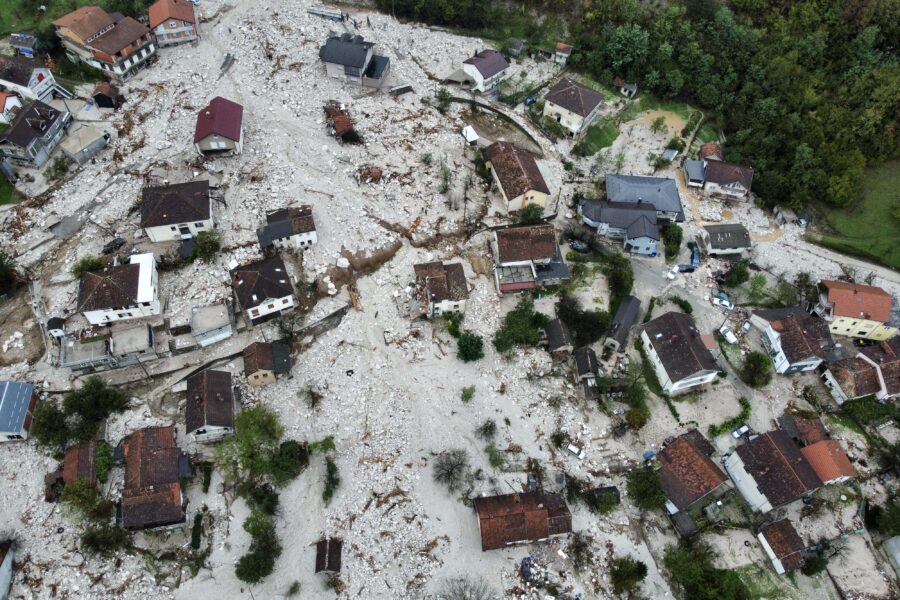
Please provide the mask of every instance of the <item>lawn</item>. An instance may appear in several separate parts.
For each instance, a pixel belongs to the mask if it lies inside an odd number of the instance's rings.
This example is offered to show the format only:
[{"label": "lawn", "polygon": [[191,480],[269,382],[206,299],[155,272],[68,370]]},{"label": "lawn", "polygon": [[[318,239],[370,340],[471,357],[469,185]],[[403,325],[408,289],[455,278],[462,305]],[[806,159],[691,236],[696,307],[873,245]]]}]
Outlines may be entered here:
[{"label": "lawn", "polygon": [[589,128],[585,134],[584,138],[578,143],[584,147],[583,155],[587,156],[591,156],[595,154],[600,150],[609,146],[615,141],[618,136],[618,130],[615,124],[606,119],[604,119]]},{"label": "lawn", "polygon": [[0,205],[10,204],[18,201],[18,194],[12,184],[11,185],[4,176],[0,175]]},{"label": "lawn", "polygon": [[836,209],[821,207],[821,213],[831,230],[829,233],[810,236],[811,240],[838,251],[862,257],[895,269],[900,269],[900,221],[891,213],[900,203],[900,161],[895,160],[867,170],[863,180],[863,198],[850,209]]},{"label": "lawn", "polygon": [[[69,12],[86,5],[105,5],[104,0],[45,0],[41,2],[31,2],[27,0],[0,0],[0,35],[4,36],[14,32],[39,30],[50,26],[52,21]],[[42,4],[48,8],[43,14],[36,9]]]}]

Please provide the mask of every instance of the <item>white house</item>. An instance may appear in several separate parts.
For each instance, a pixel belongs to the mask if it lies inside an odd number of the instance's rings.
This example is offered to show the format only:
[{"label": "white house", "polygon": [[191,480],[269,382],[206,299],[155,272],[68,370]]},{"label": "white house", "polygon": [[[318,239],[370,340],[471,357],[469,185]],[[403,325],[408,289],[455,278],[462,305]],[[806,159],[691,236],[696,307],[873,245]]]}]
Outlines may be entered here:
[{"label": "white house", "polygon": [[494,90],[505,77],[510,64],[498,50],[487,49],[479,52],[464,61],[462,70],[472,82],[472,89],[482,93]]},{"label": "white house", "polygon": [[198,153],[202,155],[213,153],[232,152],[238,154],[242,153],[243,139],[243,106],[221,97],[214,97],[207,106],[198,113],[195,129],[194,146]]},{"label": "white house", "polygon": [[387,57],[374,54],[374,43],[365,41],[362,36],[349,33],[345,33],[338,35],[331,35],[319,51],[319,57],[326,65],[326,73],[329,77],[369,87],[379,87],[385,81],[390,69],[390,61]]},{"label": "white house", "polygon": [[703,171],[704,181],[703,188],[707,193],[720,195],[734,199],[748,199],[750,194],[753,176],[753,168],[746,166],[738,165],[718,160],[703,161]]},{"label": "white house", "polygon": [[157,243],[187,239],[197,236],[200,232],[211,230],[214,226],[212,211],[212,202],[209,191],[209,182],[204,180],[170,185],[149,187],[142,189],[141,218],[141,226],[150,240]]},{"label": "white house", "polygon": [[560,42],[558,42],[555,47],[555,51],[553,57],[555,63],[561,66],[565,66],[573,51],[573,46]]},{"label": "white house", "polygon": [[311,206],[307,205],[296,207],[289,207],[267,213],[266,218],[267,223],[264,227],[257,229],[257,235],[260,247],[264,250],[271,247],[282,249],[305,249],[317,243],[317,234]]},{"label": "white house", "polygon": [[789,374],[816,369],[824,360],[826,351],[834,346],[827,324],[824,320],[808,314],[798,307],[781,309],[759,310],[754,312],[750,319],[751,323],[761,329],[763,344],[772,360],[775,371],[780,374]]},{"label": "white house", "polygon": [[50,69],[32,60],[19,57],[0,56],[0,88],[31,100],[50,101],[55,94],[65,98],[72,98],[72,94],[56,82]]},{"label": "white house", "polygon": [[499,141],[488,146],[485,151],[488,166],[499,189],[508,212],[517,212],[532,203],[545,208],[550,191],[532,155],[509,142]]},{"label": "white house", "polygon": [[295,301],[293,286],[282,259],[276,256],[235,268],[231,272],[232,285],[238,309],[244,313],[253,326],[262,323],[294,309]]},{"label": "white house", "polygon": [[38,400],[37,392],[32,384],[9,381],[0,381],[0,442],[23,440],[28,438],[33,416]]},{"label": "white house", "polygon": [[464,313],[469,292],[462,263],[456,263],[446,264],[437,261],[428,263],[414,265],[415,281],[415,295],[419,308],[419,313],[427,318],[437,317],[450,312]]},{"label": "white house", "polygon": [[17,112],[21,110],[23,106],[20,96],[12,92],[0,92],[0,123],[9,124],[13,121]]},{"label": "white house", "polygon": [[665,393],[671,395],[679,394],[711,382],[716,378],[720,368],[715,359],[705,345],[691,317],[685,314],[676,312],[668,312],[647,323],[641,335],[644,350]]},{"label": "white house", "polygon": [[212,442],[234,434],[234,399],[231,374],[226,371],[207,369],[193,375],[187,379],[187,401],[185,410],[186,424],[186,433],[198,442]]},{"label": "white house", "polygon": [[603,94],[568,78],[561,78],[547,93],[544,98],[544,105],[543,116],[554,119],[572,134],[576,135],[586,130],[595,120],[603,104]]},{"label": "white house", "polygon": [[131,255],[128,264],[106,267],[100,271],[87,273],[81,278],[78,303],[78,309],[92,325],[104,325],[123,320],[158,315],[161,309],[157,291],[158,277],[155,256],[151,253]]}]

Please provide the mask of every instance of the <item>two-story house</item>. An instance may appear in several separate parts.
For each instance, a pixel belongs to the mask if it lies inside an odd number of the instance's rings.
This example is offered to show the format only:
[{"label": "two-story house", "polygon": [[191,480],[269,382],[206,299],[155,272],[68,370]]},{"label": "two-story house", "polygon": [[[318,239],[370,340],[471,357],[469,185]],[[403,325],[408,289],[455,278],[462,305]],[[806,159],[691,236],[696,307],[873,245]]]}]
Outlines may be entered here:
[{"label": "two-story house", "polygon": [[686,181],[688,186],[701,188],[711,195],[717,195],[727,198],[744,200],[750,197],[753,174],[752,167],[725,162],[720,159],[711,159],[686,160],[683,167]]},{"label": "two-story house", "polygon": [[898,333],[898,327],[893,324],[891,314],[892,296],[882,288],[833,280],[824,280],[819,283],[825,289],[820,295],[818,303],[813,307],[813,312],[827,321],[832,334],[875,340],[887,340]]},{"label": "two-story house", "polygon": [[231,373],[219,370],[206,369],[187,378],[187,398],[185,410],[186,433],[196,441],[201,442],[217,441],[234,433],[235,402],[232,385]]},{"label": "two-story house", "polygon": [[329,77],[369,87],[380,87],[386,79],[390,69],[390,61],[387,57],[374,54],[374,43],[365,41],[362,36],[349,33],[345,33],[338,35],[331,35],[320,49],[319,56],[326,66],[326,72]]},{"label": "two-story house", "polygon": [[98,6],[86,6],[63,16],[53,22],[67,56],[73,62],[86,64],[91,67],[103,71],[108,77],[120,80],[128,79],[144,66],[155,55],[157,48],[147,27],[131,17],[125,17],[119,13],[108,13]]},{"label": "two-story house", "polygon": [[652,256],[657,254],[660,237],[656,208],[648,203],[621,203],[591,200],[585,200],[580,204],[578,209],[584,224],[597,229],[598,234],[615,239],[622,239],[626,250],[631,253]]},{"label": "two-story house", "polygon": [[533,156],[526,151],[507,141],[498,141],[487,147],[485,153],[487,164],[500,191],[505,206],[508,212],[517,212],[532,203],[545,208],[550,191]]},{"label": "two-story house", "polygon": [[92,325],[106,325],[118,321],[156,315],[160,314],[161,308],[157,293],[158,277],[155,256],[151,253],[130,255],[128,264],[111,266],[98,271],[84,274],[81,279],[78,300],[78,309]]},{"label": "two-story house", "polygon": [[735,223],[704,226],[699,232],[698,238],[705,252],[709,255],[715,256],[734,255],[738,256],[751,249],[752,245],[750,234],[745,226]]},{"label": "two-story house", "polygon": [[39,168],[47,162],[52,152],[63,137],[71,121],[71,113],[51,107],[36,99],[18,112],[7,130],[0,135],[0,158],[6,158],[15,163],[29,167]]},{"label": "two-story house", "polygon": [[209,191],[209,182],[205,180],[161,186],[147,187],[142,190],[141,217],[140,224],[151,241],[161,242],[188,239],[213,228],[212,203]]},{"label": "two-story house", "polygon": [[14,120],[16,114],[23,108],[22,99],[18,94],[11,92],[0,92],[0,123],[9,124]]},{"label": "two-story house", "polygon": [[839,405],[846,401],[871,395],[880,400],[894,398],[900,395],[900,337],[896,336],[888,340],[860,348],[856,356],[844,358],[830,363],[822,375],[823,381]]},{"label": "two-story house", "polygon": [[294,309],[295,301],[293,286],[282,259],[276,256],[235,268],[231,272],[232,286],[238,310],[243,311],[253,326],[265,322]]},{"label": "two-story house", "polygon": [[472,89],[481,93],[490,92],[497,88],[501,80],[505,78],[510,64],[507,60],[498,50],[486,49],[463,61],[463,71],[472,83]]},{"label": "two-story house", "polygon": [[646,203],[654,207],[657,212],[657,220],[663,223],[684,221],[684,213],[677,185],[674,179],[642,176],[634,176],[614,174],[606,174],[605,179],[605,190],[608,201],[618,203]]},{"label": "two-story house", "polygon": [[438,317],[453,312],[464,313],[469,291],[462,263],[444,264],[438,261],[433,262],[414,265],[415,283],[414,295],[418,306],[418,314],[427,318]]},{"label": "two-story house", "polygon": [[720,496],[727,488],[728,477],[711,458],[714,452],[714,446],[697,430],[693,430],[677,437],[666,445],[657,455],[661,467],[659,473],[663,491],[668,499],[665,505],[668,513],[674,515],[681,511],[687,511],[707,499]]},{"label": "two-story house", "polygon": [[797,306],[789,308],[758,310],[752,314],[750,321],[762,330],[762,338],[763,344],[772,360],[775,371],[781,374],[791,374],[815,369],[823,362],[826,352],[835,347],[826,322],[817,317],[810,315]]},{"label": "two-story house", "polygon": [[543,116],[554,119],[572,135],[577,135],[588,129],[597,117],[603,105],[603,96],[600,92],[564,77],[557,82],[547,93],[544,97],[544,103]]},{"label": "two-story house", "polygon": [[213,153],[233,151],[238,154],[242,153],[243,137],[243,106],[221,97],[214,97],[209,104],[198,113],[195,129],[194,146],[198,153],[202,155]]},{"label": "two-story house", "polygon": [[290,207],[266,213],[266,226],[257,229],[257,237],[261,249],[265,250],[272,247],[280,249],[305,249],[317,243],[317,233],[311,205],[302,205],[298,207]]},{"label": "two-story house", "polygon": [[32,60],[19,57],[0,56],[0,88],[17,94],[26,99],[43,101],[51,99],[55,96],[67,98],[72,98],[72,93],[56,82],[52,73],[49,68]]},{"label": "two-story house", "polygon": [[641,335],[644,350],[665,393],[671,395],[679,394],[710,383],[716,378],[720,368],[715,359],[705,344],[691,317],[680,312],[668,312],[648,322]]},{"label": "two-story house", "polygon": [[514,227],[494,231],[492,250],[495,262],[495,282],[500,293],[516,292],[535,288],[541,285],[557,285],[570,279],[570,273],[563,259],[557,242],[555,228],[550,224]]},{"label": "two-story house", "polygon": [[190,0],[158,0],[149,7],[148,15],[150,28],[159,47],[163,47],[192,42],[199,38],[198,25],[198,20],[195,13],[194,6]]}]

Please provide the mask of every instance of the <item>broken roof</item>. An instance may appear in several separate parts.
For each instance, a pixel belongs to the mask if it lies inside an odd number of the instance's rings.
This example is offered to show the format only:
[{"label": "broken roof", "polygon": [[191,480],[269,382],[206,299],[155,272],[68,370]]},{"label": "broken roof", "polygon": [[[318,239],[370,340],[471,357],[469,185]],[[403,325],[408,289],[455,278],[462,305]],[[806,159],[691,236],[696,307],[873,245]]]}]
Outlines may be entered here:
[{"label": "broken roof", "polygon": [[748,166],[738,165],[720,160],[712,160],[706,162],[705,169],[705,181],[715,183],[721,186],[725,186],[735,184],[740,184],[745,190],[750,190],[753,177],[753,169]]},{"label": "broken roof", "polygon": [[629,295],[622,299],[612,320],[606,335],[616,340],[620,345],[624,344],[631,328],[638,320],[640,313],[640,299]]},{"label": "broken roof", "polygon": [[551,535],[571,532],[571,515],[561,495],[536,491],[525,493],[517,493],[486,497],[478,497],[473,500],[474,507],[479,519],[483,551],[501,548],[514,543],[543,539]]},{"label": "broken roof", "polygon": [[572,336],[568,328],[561,320],[557,318],[549,321],[545,330],[547,335],[548,347],[548,351],[553,352],[567,348],[571,349],[573,345]]},{"label": "broken roof", "polygon": [[121,445],[125,460],[125,478],[122,505],[122,523],[125,528],[147,528],[183,522],[185,515],[179,478],[185,471],[181,463],[186,463],[186,458],[175,444],[175,431],[173,426],[145,428],[134,432],[122,440]]},{"label": "broken roof", "polygon": [[554,258],[557,253],[557,244],[555,228],[550,224],[515,227],[495,231],[498,249],[498,260],[500,264],[529,261],[540,261]]},{"label": "broken roof", "polygon": [[427,293],[427,298],[422,299],[434,302],[453,301],[460,301],[468,298],[468,287],[462,263],[456,263],[444,264],[437,261],[413,265],[417,286],[423,293]]},{"label": "broken roof", "polygon": [[510,63],[506,59],[499,51],[491,49],[487,49],[477,53],[463,62],[474,66],[482,76],[483,78],[487,79],[508,68]]},{"label": "broken roof", "polygon": [[654,350],[666,372],[672,381],[679,381],[703,371],[719,370],[718,364],[703,342],[692,318],[684,313],[676,312],[668,312],[648,322],[644,329]]},{"label": "broken roof", "polygon": [[199,112],[196,123],[194,142],[198,143],[207,137],[214,134],[236,142],[240,141],[242,124],[243,106],[221,97],[215,97],[210,101],[209,105]]},{"label": "broken roof", "polygon": [[261,248],[265,249],[272,246],[274,241],[286,239],[292,236],[316,231],[316,227],[310,204],[297,207],[291,207],[280,209],[267,213],[266,218],[267,223],[264,227],[257,229],[257,237]]},{"label": "broken roof", "polygon": [[861,348],[860,352],[878,365],[880,369],[885,385],[887,394],[891,396],[900,394],[900,336],[894,336],[888,340],[879,342],[877,344]]},{"label": "broken roof", "polygon": [[789,520],[784,519],[762,527],[760,533],[765,539],[776,559],[780,561],[785,571],[791,571],[802,567],[805,561],[801,552],[807,548]]},{"label": "broken roof", "polygon": [[799,449],[818,477],[824,482],[829,482],[844,477],[854,478],[858,475],[838,440],[824,440]]},{"label": "broken roof", "polygon": [[821,420],[817,417],[811,419],[789,414],[785,414],[777,419],[779,427],[795,439],[802,445],[806,445],[821,441],[829,438],[829,434]]},{"label": "broken roof", "polygon": [[81,278],[79,291],[78,308],[80,312],[128,307],[137,304],[141,266],[138,262],[125,265],[109,266],[99,271],[85,273]]},{"label": "broken roof", "polygon": [[374,43],[364,41],[362,36],[349,33],[329,37],[319,51],[319,57],[326,62],[350,67],[361,68],[365,65],[369,50],[373,47]]},{"label": "broken roof", "polygon": [[97,447],[94,442],[84,442],[66,449],[62,471],[64,483],[69,485],[80,479],[84,479],[90,483],[96,482],[96,470],[95,463]]},{"label": "broken roof", "polygon": [[16,115],[9,127],[0,137],[0,142],[7,141],[21,148],[26,148],[37,139],[43,138],[52,128],[58,120],[62,119],[67,112],[58,110],[40,101],[36,100],[22,108]]},{"label": "broken roof", "polygon": [[23,429],[28,430],[30,427],[31,415],[29,408],[34,391],[34,386],[28,383],[9,381],[0,381],[0,432],[17,433]]},{"label": "broken roof", "polygon": [[828,368],[842,390],[850,399],[857,398],[877,393],[881,390],[881,386],[878,375],[878,369],[868,361],[857,356],[847,358],[831,363]]},{"label": "broken roof", "polygon": [[141,228],[180,224],[208,220],[211,216],[211,206],[209,192],[209,180],[202,180],[184,183],[143,188],[142,192],[141,219]]},{"label": "broken roof", "polygon": [[715,490],[728,479],[718,466],[711,460],[706,452],[708,445],[695,444],[695,436],[681,435],[659,452],[658,457],[661,464],[660,475],[663,489],[671,502],[680,510],[685,510],[696,502]]},{"label": "broken roof", "polygon": [[187,379],[187,400],[185,412],[186,418],[186,431],[190,433],[208,426],[230,428],[234,428],[234,400],[231,373],[224,371],[207,369],[193,375]]},{"label": "broken roof", "polygon": [[717,142],[708,142],[708,143],[701,145],[699,149],[699,155],[700,159],[711,160],[722,160],[724,156],[722,146]]},{"label": "broken roof", "polygon": [[315,573],[324,572],[338,573],[341,569],[341,553],[343,541],[338,538],[323,538],[316,543],[316,550]]},{"label": "broken roof", "polygon": [[243,350],[244,366],[245,375],[249,375],[259,371],[271,371],[277,374],[290,372],[291,365],[290,348],[286,343],[279,341],[273,342],[253,342]]},{"label": "broken roof", "polygon": [[114,25],[115,21],[112,16],[98,6],[84,6],[57,19],[52,23],[57,27],[64,27],[70,30],[84,41],[111,25]]},{"label": "broken roof", "polygon": [[751,248],[751,240],[749,232],[746,227],[740,224],[720,224],[718,225],[708,225],[703,227],[709,235],[710,245],[713,250],[721,249],[744,248]]},{"label": "broken roof", "polygon": [[34,69],[39,68],[45,68],[31,60],[15,56],[0,56],[0,80],[8,82],[25,87],[28,87]]},{"label": "broken roof", "polygon": [[791,307],[778,309],[755,310],[753,314],[767,321],[770,325],[779,335],[782,350],[791,364],[816,357],[824,359],[826,350],[834,345],[828,325],[823,319],[807,313],[799,307]]},{"label": "broken roof", "polygon": [[676,220],[680,222],[684,220],[683,208],[675,179],[665,178],[611,174],[607,174],[605,178],[606,194],[610,202],[634,203],[645,202],[655,207],[658,212],[670,212],[676,214]]},{"label": "broken roof", "polygon": [[196,19],[193,4],[188,0],[159,0],[150,6],[148,11],[150,27],[155,29],[157,26],[170,19],[174,19],[185,22],[192,23],[196,23]]},{"label": "broken roof", "polygon": [[293,296],[293,287],[283,261],[279,256],[275,256],[238,267],[231,271],[232,287],[240,305],[244,310],[257,306],[269,300]]},{"label": "broken roof", "polygon": [[509,142],[500,141],[492,144],[485,149],[485,154],[493,169],[507,199],[511,201],[531,190],[549,194],[549,189],[532,155]]},{"label": "broken roof", "polygon": [[604,94],[565,77],[557,82],[545,95],[544,100],[554,104],[582,117],[586,117],[602,104]]},{"label": "broken roof", "polygon": [[144,25],[130,17],[125,17],[117,22],[115,26],[109,31],[98,37],[88,44],[93,48],[107,54],[114,55],[132,44],[137,42],[149,33],[149,29]]},{"label": "broken roof", "polygon": [[884,322],[889,322],[891,318],[891,295],[882,288],[833,280],[824,280],[820,283],[826,288],[828,301],[833,307],[832,312],[835,317],[846,317],[867,319]]},{"label": "broken roof", "polygon": [[769,500],[773,507],[784,505],[820,487],[822,483],[798,447],[785,431],[776,430],[764,433],[742,445],[737,447],[736,451],[749,475],[753,478],[759,491]]}]

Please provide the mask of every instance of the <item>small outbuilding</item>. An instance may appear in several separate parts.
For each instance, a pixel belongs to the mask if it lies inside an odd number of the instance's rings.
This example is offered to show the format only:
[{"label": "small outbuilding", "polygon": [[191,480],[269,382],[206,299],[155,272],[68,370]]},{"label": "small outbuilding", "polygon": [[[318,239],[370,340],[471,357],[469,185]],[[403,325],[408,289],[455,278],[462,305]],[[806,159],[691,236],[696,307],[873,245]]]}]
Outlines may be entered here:
[{"label": "small outbuilding", "polygon": [[126,102],[126,98],[120,91],[118,87],[108,82],[100,83],[95,89],[92,96],[95,103],[99,108],[118,109]]},{"label": "small outbuilding", "polygon": [[315,573],[323,572],[328,573],[339,573],[341,569],[341,556],[343,541],[339,538],[326,538],[319,540],[316,544],[316,552]]},{"label": "small outbuilding", "polygon": [[59,145],[64,155],[77,164],[82,165],[89,161],[101,150],[107,146],[110,136],[106,133],[96,127],[89,125],[83,125],[76,129],[71,129],[66,137]]},{"label": "small outbuilding", "polygon": [[278,375],[290,373],[291,365],[290,347],[285,342],[279,341],[272,342],[255,342],[246,347],[243,352],[244,366],[245,375],[250,385],[257,386],[267,385],[275,382]]},{"label": "small outbuilding", "polygon": [[35,388],[32,384],[10,381],[0,381],[0,442],[23,440],[28,438],[33,416],[38,400],[38,396]]},{"label": "small outbuilding", "polygon": [[622,350],[627,347],[628,336],[631,329],[637,322],[640,316],[640,299],[629,295],[622,299],[611,322],[604,341],[604,348],[608,348],[614,351]]},{"label": "small outbuilding", "polygon": [[217,441],[234,433],[235,406],[231,374],[226,371],[208,369],[187,378],[186,433],[198,442]]}]

